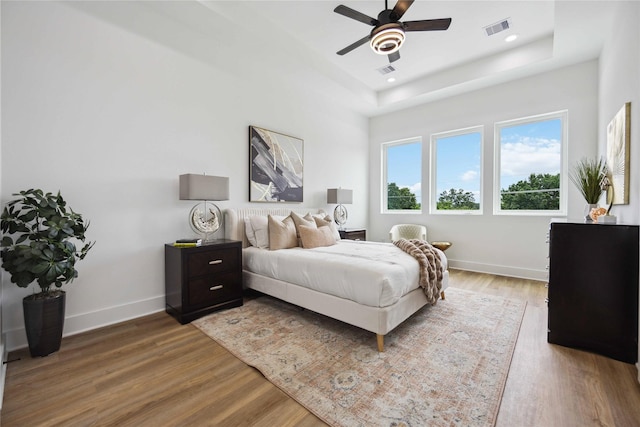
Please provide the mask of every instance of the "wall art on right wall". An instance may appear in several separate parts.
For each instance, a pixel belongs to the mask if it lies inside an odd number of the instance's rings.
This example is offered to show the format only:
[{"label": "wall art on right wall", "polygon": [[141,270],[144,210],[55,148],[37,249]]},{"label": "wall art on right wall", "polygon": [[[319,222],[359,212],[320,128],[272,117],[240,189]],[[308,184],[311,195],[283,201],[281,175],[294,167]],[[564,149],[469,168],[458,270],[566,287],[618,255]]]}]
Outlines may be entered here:
[{"label": "wall art on right wall", "polygon": [[607,126],[607,167],[613,190],[613,195],[612,202],[614,205],[625,204],[629,204],[629,176],[630,154],[630,115],[631,103],[627,102],[623,106],[616,114]]}]

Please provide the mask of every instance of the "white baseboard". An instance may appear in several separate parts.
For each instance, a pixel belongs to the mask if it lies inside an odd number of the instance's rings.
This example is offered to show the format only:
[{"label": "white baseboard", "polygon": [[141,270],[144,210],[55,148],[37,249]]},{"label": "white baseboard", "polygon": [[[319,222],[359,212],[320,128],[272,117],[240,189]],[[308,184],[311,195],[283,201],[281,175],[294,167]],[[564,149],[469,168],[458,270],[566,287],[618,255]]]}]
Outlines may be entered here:
[{"label": "white baseboard", "polygon": [[546,282],[548,279],[548,272],[545,270],[539,270],[499,265],[478,263],[474,262],[456,260],[452,259],[448,259],[449,267],[456,269],[511,277],[542,281]]},{"label": "white baseboard", "polygon": [[[79,314],[71,316],[65,318],[64,330],[63,337],[70,336],[90,330],[114,324],[155,313],[165,309],[165,296],[162,295],[145,300],[138,301],[122,305],[107,308],[97,311]],[[12,351],[17,349],[24,348],[28,346],[25,327],[15,329],[6,331],[5,351]]]},{"label": "white baseboard", "polygon": [[2,358],[2,365],[0,369],[0,409],[2,408],[4,391],[5,381],[6,377],[7,365],[8,354],[7,347],[3,344],[7,341],[4,336],[0,340],[0,354]]}]

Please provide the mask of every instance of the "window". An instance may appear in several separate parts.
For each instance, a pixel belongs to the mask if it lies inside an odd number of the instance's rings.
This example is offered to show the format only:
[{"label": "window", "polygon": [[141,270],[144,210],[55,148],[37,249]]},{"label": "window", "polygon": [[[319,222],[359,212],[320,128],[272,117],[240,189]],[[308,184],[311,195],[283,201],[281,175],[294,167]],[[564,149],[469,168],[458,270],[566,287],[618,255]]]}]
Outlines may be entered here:
[{"label": "window", "polygon": [[482,207],[481,203],[483,127],[480,126],[435,134],[431,136],[432,170],[431,181],[432,185],[430,209],[431,213],[482,213]]},{"label": "window", "polygon": [[382,146],[382,212],[407,211],[421,213],[421,188],[422,166],[422,142],[419,137],[381,144]]},{"label": "window", "polygon": [[566,189],[567,111],[553,113],[496,123],[495,128],[495,156],[494,213],[505,214],[556,214],[564,215],[566,211]]}]

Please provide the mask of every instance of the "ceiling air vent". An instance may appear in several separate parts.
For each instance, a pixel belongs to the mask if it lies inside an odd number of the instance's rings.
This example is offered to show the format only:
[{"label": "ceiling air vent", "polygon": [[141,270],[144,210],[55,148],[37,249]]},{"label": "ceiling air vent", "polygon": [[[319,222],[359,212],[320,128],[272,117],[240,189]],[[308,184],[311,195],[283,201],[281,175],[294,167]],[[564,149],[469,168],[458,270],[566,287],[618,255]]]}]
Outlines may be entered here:
[{"label": "ceiling air vent", "polygon": [[511,21],[509,17],[505,19],[491,25],[484,27],[487,36],[490,36],[503,31],[507,30],[511,28]]},{"label": "ceiling air vent", "polygon": [[377,69],[378,72],[380,72],[380,74],[385,75],[392,72],[396,71],[396,69],[391,65],[387,65],[387,66]]}]

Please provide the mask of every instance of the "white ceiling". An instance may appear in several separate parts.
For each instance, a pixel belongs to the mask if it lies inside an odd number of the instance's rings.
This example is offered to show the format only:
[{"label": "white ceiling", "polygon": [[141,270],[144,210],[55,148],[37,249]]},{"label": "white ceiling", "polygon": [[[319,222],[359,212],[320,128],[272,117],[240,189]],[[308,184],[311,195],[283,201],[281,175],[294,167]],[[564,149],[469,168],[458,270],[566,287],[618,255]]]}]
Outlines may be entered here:
[{"label": "white ceiling", "polygon": [[[554,26],[554,1],[437,1],[417,0],[406,12],[401,21],[444,18],[452,18],[452,23],[448,31],[420,32],[409,32],[401,51],[401,59],[392,64],[398,70],[393,73],[397,83],[407,82],[427,74],[448,69],[460,64],[510,49],[553,34]],[[341,3],[374,18],[384,9],[384,0],[368,1],[244,2],[247,8],[251,8],[277,26],[330,62],[377,91],[388,88],[387,77],[380,74],[377,70],[389,64],[387,56],[375,54],[366,44],[343,56],[336,55],[337,51],[369,34],[372,27],[333,12],[334,7]],[[482,28],[492,24],[509,17],[514,28],[489,37]],[[505,43],[504,38],[509,34],[519,34],[519,39],[511,44]],[[392,9],[396,0],[391,0],[388,5]]]},{"label": "white ceiling", "polygon": [[[616,1],[543,0],[517,1],[456,0],[440,1],[416,0],[402,17],[403,21],[452,17],[452,23],[448,31],[426,32],[409,32],[400,52],[402,58],[392,64],[396,71],[384,76],[378,70],[390,64],[387,57],[376,54],[366,44],[341,57],[336,52],[368,34],[372,27],[334,12],[335,7],[342,4],[375,18],[385,5],[383,0],[367,0],[345,1],[335,0],[273,1],[235,1],[232,6],[226,1],[201,2],[231,19],[248,23],[255,29],[260,28],[262,33],[283,32],[290,41],[304,47],[316,66],[321,59],[353,80],[351,86],[357,82],[373,92],[374,106],[366,110],[368,114],[378,114],[426,101],[525,76],[597,57],[611,26],[610,18]],[[512,28],[488,37],[483,28],[509,17]],[[503,39],[510,34],[517,34],[519,39],[509,44]],[[392,75],[397,79],[390,84],[386,79]],[[388,8],[393,8],[396,0],[389,0]],[[282,38],[273,43],[282,43]]]},{"label": "white ceiling", "polygon": [[[409,32],[400,52],[402,58],[392,64],[397,71],[384,76],[376,70],[389,65],[387,57],[376,54],[366,44],[341,57],[336,52],[368,34],[372,27],[333,12],[340,3],[375,18],[384,7],[384,0],[310,0],[288,1],[258,0],[254,1],[184,0],[175,2],[159,1],[121,2],[70,2],[73,6],[160,41],[190,55],[226,67],[224,61],[245,61],[248,49],[262,67],[281,70],[284,79],[305,79],[297,84],[310,87],[321,80],[342,88],[335,93],[349,93],[341,99],[366,115],[376,115],[424,102],[507,81],[598,57],[604,41],[612,27],[611,18],[616,1],[548,0],[456,0],[440,1],[416,0],[403,17],[403,21],[451,17],[453,22],[447,31]],[[482,27],[510,18],[512,29],[488,37]],[[503,39],[510,34],[519,34],[516,42],[506,43]],[[397,78],[393,84],[385,80],[391,75]],[[167,28],[167,18],[176,25]],[[396,0],[389,0],[389,9],[394,6]],[[153,16],[163,16],[164,23]]]}]

